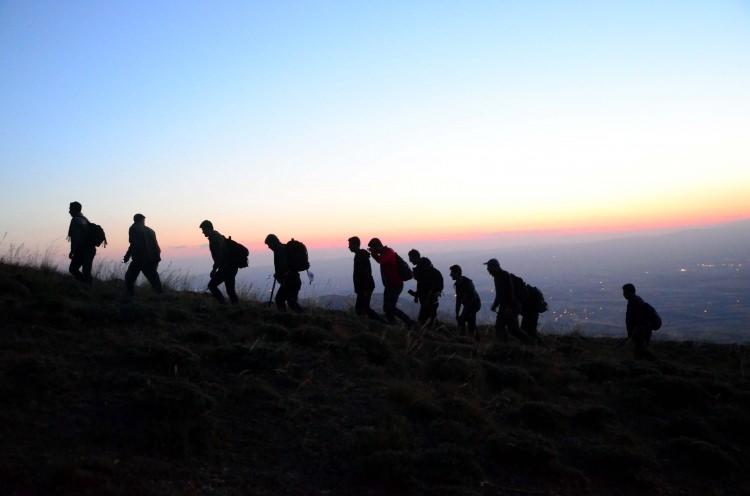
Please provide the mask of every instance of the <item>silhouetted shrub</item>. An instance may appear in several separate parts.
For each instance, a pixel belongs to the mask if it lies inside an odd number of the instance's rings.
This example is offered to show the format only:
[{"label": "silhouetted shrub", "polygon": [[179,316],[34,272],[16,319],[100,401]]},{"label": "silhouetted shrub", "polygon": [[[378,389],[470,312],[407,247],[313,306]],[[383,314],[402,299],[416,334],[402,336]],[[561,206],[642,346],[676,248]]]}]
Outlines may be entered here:
[{"label": "silhouetted shrub", "polygon": [[556,463],[558,455],[557,450],[549,439],[534,433],[523,430],[491,436],[486,440],[487,448],[494,461],[523,465],[523,466],[537,469],[542,468],[548,468]]},{"label": "silhouetted shrub", "polygon": [[276,348],[260,344],[253,346],[236,343],[217,347],[206,353],[206,361],[214,367],[225,370],[229,372],[240,372],[246,370],[254,371],[271,370],[278,368],[287,363],[288,359],[286,351],[281,348]]},{"label": "silhouetted shrub", "polygon": [[559,431],[566,419],[564,414],[558,407],[550,403],[533,401],[524,403],[515,413],[511,415],[512,420],[518,422],[535,431],[543,433],[551,433]]},{"label": "silhouetted shrub", "polygon": [[272,342],[278,342],[287,341],[289,338],[289,330],[281,325],[272,323],[266,323],[259,326],[257,330],[259,335],[265,339]]},{"label": "silhouetted shrub", "polygon": [[602,405],[589,405],[578,408],[573,414],[572,418],[574,423],[579,426],[589,428],[598,428],[604,425],[611,420],[616,418],[616,412],[610,408]]},{"label": "silhouetted shrub", "polygon": [[166,310],[164,317],[167,322],[176,323],[183,323],[189,321],[190,317],[189,313],[182,309],[174,307],[171,307]]},{"label": "silhouetted shrub", "polygon": [[221,336],[212,331],[199,329],[185,331],[178,336],[183,341],[196,344],[211,344],[215,345],[219,344],[222,340]]},{"label": "silhouetted shrub", "polygon": [[348,440],[349,453],[357,456],[366,455],[381,451],[394,451],[404,450],[412,447],[414,442],[414,436],[411,428],[406,420],[402,417],[394,417],[392,416],[386,424],[379,426],[364,426],[355,428],[349,433]]},{"label": "silhouetted shrub", "polygon": [[669,442],[666,447],[667,452],[673,460],[692,469],[708,474],[723,474],[735,470],[738,466],[737,462],[723,450],[717,446],[706,441],[684,437],[680,437]]},{"label": "silhouetted shrub", "polygon": [[201,363],[200,357],[187,348],[174,344],[153,344],[149,345],[135,345],[124,348],[117,354],[113,361],[131,369],[151,372],[171,376],[179,376],[194,377],[199,375]]},{"label": "silhouetted shrub", "polygon": [[31,297],[31,292],[29,288],[21,282],[7,277],[0,277],[0,295],[7,295],[22,299],[27,299]]},{"label": "silhouetted shrub", "polygon": [[454,483],[474,483],[480,481],[483,474],[481,468],[476,460],[476,456],[473,451],[451,444],[444,444],[434,448],[427,449],[417,455],[415,462],[417,474],[421,479],[428,481],[432,484],[437,483],[449,484]]},{"label": "silhouetted shrub", "polygon": [[352,472],[356,480],[370,487],[377,485],[383,485],[392,490],[405,490],[413,485],[415,456],[412,452],[403,450],[384,450],[375,452],[356,458]]},{"label": "silhouetted shrub", "polygon": [[483,358],[488,361],[497,363],[501,365],[515,365],[533,362],[536,358],[535,353],[517,344],[503,343],[493,343],[485,352]]},{"label": "silhouetted shrub", "polygon": [[462,445],[469,442],[473,436],[472,430],[467,429],[466,425],[452,420],[438,418],[429,425],[429,439],[438,443],[450,443]]},{"label": "silhouetted shrub", "polygon": [[598,360],[581,362],[576,368],[584,374],[590,381],[599,383],[600,382],[610,381],[623,378],[627,375],[627,371],[620,365],[613,362]]},{"label": "silhouetted shrub", "polygon": [[653,400],[662,406],[669,409],[690,408],[701,408],[712,405],[714,402],[708,394],[696,381],[678,377],[670,377],[659,375],[652,375],[638,378],[631,383],[624,384],[624,387],[639,387],[651,392],[653,395]]},{"label": "silhouetted shrub", "polygon": [[325,340],[329,338],[329,333],[325,330],[315,326],[303,325],[302,326],[295,328],[290,331],[290,339],[293,343],[305,346],[313,347],[317,347],[324,343]]},{"label": "silhouetted shrub", "polygon": [[490,420],[487,416],[481,405],[478,401],[472,401],[459,397],[445,398],[441,403],[444,417],[461,423],[473,429],[483,428],[489,424]]},{"label": "silhouetted shrub", "polygon": [[133,424],[128,437],[150,450],[183,456],[198,452],[203,452],[210,447],[213,434],[213,422],[209,414],[215,403],[214,399],[202,392],[198,387],[185,381],[154,377],[149,380],[147,385],[134,393],[128,414]]},{"label": "silhouetted shrub", "polygon": [[453,355],[448,356],[440,356],[431,360],[428,365],[428,373],[432,379],[444,381],[457,381],[462,382],[470,380],[474,376],[475,370],[475,365],[472,361]]},{"label": "silhouetted shrub", "polygon": [[575,461],[601,473],[625,479],[633,479],[636,473],[643,468],[652,466],[654,463],[652,457],[644,450],[621,444],[593,444],[585,442],[573,445],[569,449],[570,453]]},{"label": "silhouetted shrub", "polygon": [[522,391],[528,391],[536,385],[533,377],[527,372],[520,367],[496,365],[485,361],[484,366],[486,375],[487,383],[491,388],[497,391],[501,391],[506,388],[521,392]]},{"label": "silhouetted shrub", "polygon": [[365,351],[370,362],[379,365],[384,364],[389,358],[391,354],[388,344],[381,339],[380,337],[370,333],[364,333],[357,334],[351,337],[347,343],[351,346],[356,347]]},{"label": "silhouetted shrub", "polygon": [[717,426],[720,431],[729,437],[746,443],[750,441],[750,411],[735,405],[719,407],[715,412],[714,420],[712,424]]}]

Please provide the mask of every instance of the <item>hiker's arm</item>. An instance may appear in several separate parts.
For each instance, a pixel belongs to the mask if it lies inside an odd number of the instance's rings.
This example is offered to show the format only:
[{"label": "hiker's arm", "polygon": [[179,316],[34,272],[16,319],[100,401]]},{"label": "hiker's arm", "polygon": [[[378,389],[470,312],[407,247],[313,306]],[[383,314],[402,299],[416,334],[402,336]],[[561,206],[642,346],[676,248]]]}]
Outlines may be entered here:
[{"label": "hiker's arm", "polygon": [[126,263],[130,260],[132,253],[132,246],[129,246],[129,247],[125,254],[123,258],[123,262]]}]

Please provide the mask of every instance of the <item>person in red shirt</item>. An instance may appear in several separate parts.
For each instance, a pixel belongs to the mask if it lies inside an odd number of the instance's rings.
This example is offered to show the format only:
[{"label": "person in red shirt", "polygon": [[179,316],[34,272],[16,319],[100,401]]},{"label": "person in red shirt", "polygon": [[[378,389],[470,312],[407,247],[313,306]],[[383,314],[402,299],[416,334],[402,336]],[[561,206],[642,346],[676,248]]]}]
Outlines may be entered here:
[{"label": "person in red shirt", "polygon": [[372,238],[368,244],[369,250],[373,258],[380,266],[381,276],[384,288],[383,303],[383,311],[389,323],[393,324],[396,322],[394,317],[398,317],[409,328],[414,327],[414,321],[407,315],[397,307],[398,299],[403,289],[403,281],[398,268],[398,256],[390,247],[384,246],[378,238]]}]

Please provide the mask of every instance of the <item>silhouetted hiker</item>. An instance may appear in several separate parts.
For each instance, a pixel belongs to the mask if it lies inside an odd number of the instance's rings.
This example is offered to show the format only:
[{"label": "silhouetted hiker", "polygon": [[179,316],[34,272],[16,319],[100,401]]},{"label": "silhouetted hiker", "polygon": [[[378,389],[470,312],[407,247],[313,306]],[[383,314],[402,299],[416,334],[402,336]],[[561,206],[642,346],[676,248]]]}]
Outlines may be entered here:
[{"label": "silhouetted hiker", "polygon": [[455,312],[457,324],[460,334],[463,336],[468,325],[468,333],[478,341],[480,337],[478,331],[476,323],[476,315],[481,308],[481,300],[476,290],[472,280],[467,277],[462,275],[462,268],[458,265],[454,265],[450,267],[450,276],[455,282],[455,291],[456,297]]},{"label": "silhouetted hiker", "polygon": [[96,245],[91,239],[89,231],[90,223],[86,217],[82,214],[82,207],[81,203],[74,201],[69,204],[69,213],[71,216],[67,238],[71,244],[69,256],[70,261],[69,271],[75,279],[88,285],[92,285],[92,275],[91,275],[93,260],[96,254]]},{"label": "silhouetted hiker", "polygon": [[436,322],[440,296],[444,286],[442,274],[434,267],[429,259],[422,256],[416,249],[411,249],[408,254],[409,260],[414,266],[412,270],[414,279],[417,281],[417,286],[416,291],[409,290],[408,293],[415,298],[415,302],[419,302],[420,308],[418,316],[418,323],[420,327],[427,325],[432,325]]},{"label": "silhouetted hiker", "polygon": [[538,333],[538,326],[539,314],[547,311],[547,304],[541,291],[536,287],[526,284],[526,295],[521,306],[521,330],[535,343],[540,343],[540,339]]},{"label": "silhouetted hiker", "polygon": [[636,294],[636,289],[633,284],[628,283],[623,286],[623,295],[627,301],[626,320],[626,327],[628,339],[632,339],[634,347],[633,349],[635,358],[639,359],[643,358],[651,360],[655,357],[647,350],[653,331],[658,330],[661,326],[661,318],[653,307]]},{"label": "silhouetted hiker", "polygon": [[369,250],[372,256],[380,265],[381,276],[384,287],[383,304],[383,310],[389,323],[394,324],[396,316],[405,323],[408,328],[412,328],[415,322],[407,315],[397,307],[398,299],[403,289],[403,283],[412,277],[411,271],[405,261],[394,252],[390,247],[384,246],[378,238],[372,238],[368,244]]},{"label": "silhouetted hiker", "polygon": [[493,258],[486,262],[487,270],[493,277],[496,295],[491,310],[497,312],[495,328],[497,339],[507,340],[509,334],[514,336],[523,342],[529,342],[530,338],[519,329],[518,317],[520,310],[520,303],[516,295],[513,275],[501,268],[498,260]]},{"label": "silhouetted hiker", "polygon": [[371,268],[370,253],[366,250],[361,248],[361,241],[356,235],[348,239],[348,247],[351,252],[355,254],[354,258],[353,275],[354,290],[356,295],[355,311],[358,316],[366,316],[370,319],[384,322],[382,318],[371,308],[371,299],[375,286]]},{"label": "silhouetted hiker", "polygon": [[128,231],[129,247],[123,258],[125,264],[132,258],[125,275],[126,290],[130,296],[134,296],[134,286],[138,276],[142,272],[157,293],[162,293],[162,285],[157,270],[160,260],[160,249],[154,231],[145,225],[145,216],[139,213],[134,215],[132,224]]},{"label": "silhouetted hiker", "polygon": [[269,234],[265,239],[265,244],[274,252],[274,277],[279,285],[275,300],[277,307],[280,311],[286,311],[287,303],[294,312],[302,312],[302,308],[298,303],[298,295],[301,288],[301,280],[298,270],[306,270],[299,267],[293,267],[288,244],[281,243],[278,237],[273,234]]},{"label": "silhouetted hiker", "polygon": [[226,303],[225,297],[217,287],[223,283],[230,300],[233,304],[238,303],[238,297],[235,289],[236,277],[240,266],[228,256],[227,249],[227,238],[214,229],[212,222],[208,220],[204,220],[199,226],[206,238],[208,238],[210,251],[214,262],[210,276],[210,280],[208,284],[208,288],[213,296],[222,304]]}]

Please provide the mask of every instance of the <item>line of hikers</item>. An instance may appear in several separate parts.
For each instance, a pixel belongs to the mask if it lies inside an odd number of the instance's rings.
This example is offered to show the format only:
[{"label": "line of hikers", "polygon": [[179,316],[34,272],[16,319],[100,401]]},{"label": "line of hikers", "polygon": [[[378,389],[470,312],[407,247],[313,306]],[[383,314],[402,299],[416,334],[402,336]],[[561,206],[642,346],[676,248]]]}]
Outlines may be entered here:
[{"label": "line of hikers", "polygon": [[[355,311],[357,315],[388,324],[395,324],[398,317],[408,329],[427,329],[437,325],[437,312],[444,285],[442,273],[415,249],[408,251],[410,265],[392,249],[376,238],[369,240],[367,249],[361,248],[361,238],[354,236],[348,239],[348,248],[354,254],[353,283],[356,296]],[[497,340],[507,340],[511,335],[527,345],[540,342],[537,328],[540,314],[549,309],[541,290],[524,282],[522,278],[503,269],[497,259],[493,258],[484,263],[494,282],[495,298],[490,309],[496,313],[495,330]],[[278,310],[303,312],[298,300],[301,283],[300,272],[307,272],[309,280],[313,281],[307,249],[303,243],[294,239],[284,244],[275,234],[268,234],[264,242],[273,253],[274,269],[271,302],[277,284],[275,302]],[[219,233],[208,219],[198,225],[208,241],[213,263],[207,288],[222,305],[227,302],[219,287],[223,283],[230,302],[237,303],[236,278],[239,269],[248,267],[249,250],[236,241]],[[130,261],[125,277],[127,294],[133,296],[135,282],[141,271],[158,294],[163,290],[158,271],[161,252],[154,231],[145,225],[145,216],[139,213],[134,215],[128,234],[129,247],[123,259],[124,264]],[[91,270],[97,247],[107,245],[103,228],[84,217],[80,202],[71,202],[69,210],[71,218],[68,235],[71,246],[69,271],[77,280],[90,285],[92,280]],[[661,320],[654,308],[636,295],[635,287],[629,283],[623,286],[623,295],[627,299],[626,328],[637,358],[654,358],[647,349],[653,331],[661,328]],[[449,270],[455,289],[455,319],[461,336],[467,334],[479,342],[480,337],[475,318],[481,307],[481,300],[472,280],[465,276],[460,265],[452,265]],[[406,281],[416,280],[416,289],[407,291],[420,306],[416,322],[397,306]],[[383,319],[370,305],[375,286],[370,257],[379,264],[383,288]]]}]

